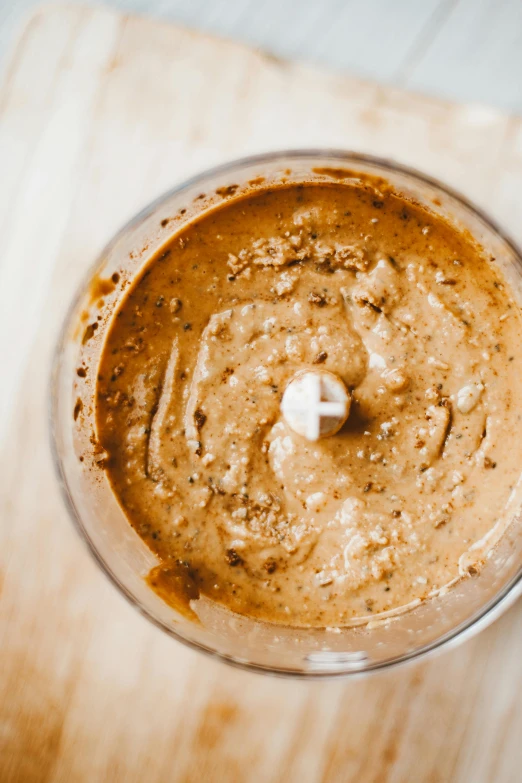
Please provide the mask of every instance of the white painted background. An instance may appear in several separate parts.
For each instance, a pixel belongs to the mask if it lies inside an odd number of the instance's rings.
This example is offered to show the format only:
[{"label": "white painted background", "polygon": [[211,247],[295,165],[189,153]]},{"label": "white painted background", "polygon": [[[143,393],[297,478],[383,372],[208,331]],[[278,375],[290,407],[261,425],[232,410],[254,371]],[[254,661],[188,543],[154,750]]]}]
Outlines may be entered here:
[{"label": "white painted background", "polygon": [[[522,0],[104,0],[107,6],[169,20],[249,43],[279,56],[317,63],[386,83],[452,99],[490,104],[522,114]],[[0,0],[0,61],[5,61],[7,53],[30,10],[41,4],[41,0]]]}]

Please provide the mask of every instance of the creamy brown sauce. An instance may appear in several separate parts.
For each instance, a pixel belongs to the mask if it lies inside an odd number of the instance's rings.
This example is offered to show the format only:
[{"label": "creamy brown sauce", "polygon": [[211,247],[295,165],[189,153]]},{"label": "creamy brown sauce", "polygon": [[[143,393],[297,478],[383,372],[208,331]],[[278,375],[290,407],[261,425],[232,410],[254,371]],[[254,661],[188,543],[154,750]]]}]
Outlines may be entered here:
[{"label": "creamy brown sauce", "polygon": [[[162,562],[148,580],[161,596],[178,608],[201,593],[244,615],[292,625],[333,626],[397,609],[429,595],[479,565],[485,551],[477,545],[505,514],[522,466],[520,426],[521,324],[519,309],[502,277],[473,241],[433,215],[391,193],[377,194],[369,188],[338,184],[283,187],[230,201],[183,229],[150,263],[125,297],[110,326],[99,369],[97,392],[97,439],[108,454],[106,473],[128,520]],[[311,443],[292,431],[281,416],[280,403],[286,384],[298,371],[320,367],[339,376],[353,396],[349,418],[338,434]]]}]

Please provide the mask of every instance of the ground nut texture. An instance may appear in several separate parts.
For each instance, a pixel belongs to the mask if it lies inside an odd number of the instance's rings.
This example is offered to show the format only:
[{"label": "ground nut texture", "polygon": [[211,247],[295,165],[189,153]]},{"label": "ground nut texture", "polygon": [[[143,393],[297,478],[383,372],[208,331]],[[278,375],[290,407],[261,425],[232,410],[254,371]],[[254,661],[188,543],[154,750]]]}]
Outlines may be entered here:
[{"label": "ground nut texture", "polygon": [[[130,523],[163,563],[149,575],[149,583],[172,605],[181,607],[201,593],[249,617],[298,626],[337,626],[398,609],[426,597],[467,572],[474,573],[495,537],[491,531],[508,515],[522,465],[520,312],[504,279],[473,241],[430,213],[391,194],[342,184],[291,185],[230,200],[175,235],[133,284],[111,322],[99,369],[96,404],[98,441],[107,452],[106,474]],[[289,429],[280,412],[281,395],[295,372],[319,367],[339,376],[353,396],[349,418],[339,433],[312,444]]]}]

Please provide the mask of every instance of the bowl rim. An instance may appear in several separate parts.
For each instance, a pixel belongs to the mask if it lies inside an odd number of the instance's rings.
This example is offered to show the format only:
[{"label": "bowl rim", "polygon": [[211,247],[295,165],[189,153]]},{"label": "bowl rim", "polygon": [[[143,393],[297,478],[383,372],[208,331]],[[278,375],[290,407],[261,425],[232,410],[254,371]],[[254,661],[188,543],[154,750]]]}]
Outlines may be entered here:
[{"label": "bowl rim", "polygon": [[427,174],[393,159],[345,149],[308,147],[277,150],[237,158],[203,170],[160,194],[121,226],[98,254],[82,278],[63,316],[53,351],[47,394],[48,432],[52,463],[64,505],[81,540],[106,577],[141,615],[172,638],[189,648],[243,670],[280,677],[307,680],[319,680],[339,678],[359,678],[401,666],[453,648],[481,631],[503,614],[522,594],[522,563],[517,572],[494,597],[454,628],[431,642],[394,658],[386,659],[358,668],[346,668],[330,671],[302,670],[264,665],[238,658],[187,638],[147,610],[105,563],[84,527],[69,486],[57,443],[58,399],[57,390],[61,360],[68,338],[69,330],[81,299],[90,282],[116,244],[130,231],[149,217],[167,200],[209,178],[257,164],[273,163],[280,159],[287,161],[319,158],[355,165],[369,165],[405,175],[437,189],[459,203],[481,221],[503,241],[519,262],[522,270],[522,250],[506,231],[484,211],[456,189]]}]

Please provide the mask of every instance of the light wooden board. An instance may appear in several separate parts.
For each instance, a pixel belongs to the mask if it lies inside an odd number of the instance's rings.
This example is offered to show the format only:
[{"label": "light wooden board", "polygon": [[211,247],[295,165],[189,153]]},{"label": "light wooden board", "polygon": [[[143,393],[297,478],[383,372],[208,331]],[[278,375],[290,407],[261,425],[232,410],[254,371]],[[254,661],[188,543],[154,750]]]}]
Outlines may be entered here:
[{"label": "light wooden board", "polygon": [[[443,97],[463,101],[478,101],[522,114],[522,2],[514,0],[261,0],[101,0],[106,6],[125,12],[142,13],[242,41],[282,57],[323,65],[399,87],[412,87]],[[28,10],[41,4],[42,0],[0,0],[0,67],[5,58],[7,45]],[[86,0],[68,0],[79,4]]]},{"label": "light wooden board", "polygon": [[323,683],[283,681],[233,670],[179,646],[140,617],[108,583],[79,542],[59,498],[48,451],[46,396],[51,353],[61,319],[76,283],[112,232],[143,204],[189,174],[228,158],[278,147],[335,146],[389,155],[443,178],[495,214],[521,241],[522,121],[486,109],[452,106],[270,59],[236,45],[175,28],[99,10],[52,6],[33,16],[20,41],[0,93],[0,423],[2,450],[0,489],[3,572],[0,707],[0,780],[5,781],[137,782],[189,781],[430,783],[519,783],[521,772],[522,605],[518,605],[479,637],[433,660],[363,680]]}]

